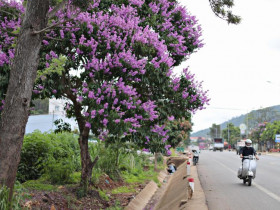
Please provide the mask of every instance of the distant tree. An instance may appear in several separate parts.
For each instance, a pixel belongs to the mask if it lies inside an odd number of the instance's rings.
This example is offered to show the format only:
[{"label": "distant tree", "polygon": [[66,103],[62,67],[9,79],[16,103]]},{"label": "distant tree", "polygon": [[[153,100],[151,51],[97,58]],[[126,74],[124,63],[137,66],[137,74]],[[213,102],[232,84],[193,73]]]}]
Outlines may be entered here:
[{"label": "distant tree", "polygon": [[275,121],[272,123],[267,123],[265,130],[262,132],[261,137],[261,141],[264,143],[269,142],[271,146],[272,145],[275,145],[275,138],[276,134],[280,134],[280,121]]},{"label": "distant tree", "polygon": [[251,130],[250,129],[249,137],[254,143],[258,143],[259,148],[262,144],[263,146],[263,142],[261,142],[261,136],[264,131],[265,131],[267,124],[267,122],[263,122],[265,123],[260,123],[255,127]]},{"label": "distant tree", "polygon": [[267,122],[272,122],[280,119],[280,112],[276,110],[271,107],[266,107],[268,108],[263,108],[256,110],[250,112],[247,117],[249,118],[247,119],[246,117],[244,123],[247,124],[248,124],[249,130],[254,128],[258,128],[260,123],[261,124]]},{"label": "distant tree", "polygon": [[61,119],[58,119],[54,121],[54,126],[55,124],[56,128],[54,131],[55,133],[70,132],[71,132],[71,126],[70,124],[65,122]]},{"label": "distant tree", "polygon": [[167,129],[170,131],[168,133],[169,137],[167,141],[168,142],[167,144],[174,148],[180,144],[182,142],[189,139],[189,134],[191,130],[191,123],[187,120],[182,119],[180,120],[168,121],[167,125]]},{"label": "distant tree", "polygon": [[222,130],[222,137],[227,140],[230,145],[232,145],[237,142],[238,139],[240,139],[240,129],[239,127],[235,127],[233,123],[227,123],[227,124],[226,128]]}]

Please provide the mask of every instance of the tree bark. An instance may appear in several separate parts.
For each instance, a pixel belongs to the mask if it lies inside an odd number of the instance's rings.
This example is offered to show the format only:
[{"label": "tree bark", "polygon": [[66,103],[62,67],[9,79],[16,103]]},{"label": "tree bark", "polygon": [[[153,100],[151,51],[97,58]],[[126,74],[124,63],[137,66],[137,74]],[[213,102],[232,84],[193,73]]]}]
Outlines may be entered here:
[{"label": "tree bark", "polygon": [[100,157],[96,156],[93,162],[91,159],[90,154],[88,148],[89,129],[90,128],[85,127],[82,132],[80,132],[79,140],[81,159],[82,170],[81,175],[81,185],[83,188],[85,193],[87,193],[88,189],[88,185],[90,184],[92,175],[92,171],[94,166],[97,162],[99,158]]},{"label": "tree bark", "polygon": [[155,158],[154,163],[154,171],[158,171],[157,170],[158,166],[157,168],[158,163],[157,162],[158,154],[159,153],[155,152],[154,157]]},{"label": "tree bark", "polygon": [[47,14],[49,7],[49,0],[29,0],[27,3],[27,7],[17,42],[15,56],[11,65],[9,83],[7,93],[5,99],[5,105],[2,113],[0,127],[0,186],[4,184],[10,189],[10,195],[12,195],[13,187],[16,178],[17,168],[20,161],[20,156],[27,120],[28,120],[30,104],[34,82],[35,82],[37,69],[39,61],[39,53],[44,34],[38,34],[34,35],[32,31],[39,31],[46,27],[48,21]]},{"label": "tree bark", "polygon": [[82,169],[81,174],[81,185],[84,190],[86,194],[88,190],[88,184],[90,184],[92,175],[92,171],[94,166],[97,162],[99,158],[97,155],[93,161],[92,162],[88,147],[88,141],[90,129],[86,127],[85,126],[85,120],[82,114],[83,109],[82,105],[78,102],[77,103],[76,97],[72,92],[70,86],[66,84],[70,83],[68,79],[64,73],[62,77],[62,82],[64,85],[65,95],[66,93],[67,98],[71,100],[73,104],[74,110],[74,114],[76,118],[78,125],[80,133],[78,141],[79,141],[80,150],[81,162]]}]

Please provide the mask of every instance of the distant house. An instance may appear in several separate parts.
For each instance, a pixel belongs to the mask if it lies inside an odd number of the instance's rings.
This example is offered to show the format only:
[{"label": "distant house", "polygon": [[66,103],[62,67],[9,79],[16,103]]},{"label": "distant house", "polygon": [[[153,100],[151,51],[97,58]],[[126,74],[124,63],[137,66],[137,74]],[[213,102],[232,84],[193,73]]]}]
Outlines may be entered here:
[{"label": "distant house", "polygon": [[192,143],[202,142],[206,141],[206,138],[205,137],[190,137],[191,144]]},{"label": "distant house", "polygon": [[26,134],[31,133],[35,130],[39,130],[42,132],[49,132],[54,130],[55,128],[54,121],[58,119],[62,119],[63,121],[68,123],[71,125],[71,129],[73,130],[78,129],[78,127],[77,123],[74,118],[70,119],[66,117],[64,109],[64,106],[66,102],[67,101],[63,100],[50,99],[49,102],[49,114],[39,115],[33,115],[29,116],[28,122],[26,128]]},{"label": "distant house", "polygon": [[190,137],[191,144],[192,143],[196,143],[198,139],[198,137]]},{"label": "distant house", "polygon": [[49,114],[52,114],[61,116],[65,116],[65,112],[64,109],[65,103],[68,101],[61,99],[50,99],[49,102]]}]

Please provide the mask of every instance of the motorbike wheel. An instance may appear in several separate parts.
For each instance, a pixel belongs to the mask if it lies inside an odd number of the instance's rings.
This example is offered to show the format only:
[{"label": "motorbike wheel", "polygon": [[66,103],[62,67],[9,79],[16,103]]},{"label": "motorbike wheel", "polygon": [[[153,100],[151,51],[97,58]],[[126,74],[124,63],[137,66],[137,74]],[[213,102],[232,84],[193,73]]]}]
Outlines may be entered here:
[{"label": "motorbike wheel", "polygon": [[248,180],[248,186],[251,186],[252,181],[252,177],[249,177]]},{"label": "motorbike wheel", "polygon": [[243,184],[246,184],[246,178],[243,179]]},{"label": "motorbike wheel", "polygon": [[195,158],[193,161],[193,165],[196,165],[196,161],[197,162]]}]

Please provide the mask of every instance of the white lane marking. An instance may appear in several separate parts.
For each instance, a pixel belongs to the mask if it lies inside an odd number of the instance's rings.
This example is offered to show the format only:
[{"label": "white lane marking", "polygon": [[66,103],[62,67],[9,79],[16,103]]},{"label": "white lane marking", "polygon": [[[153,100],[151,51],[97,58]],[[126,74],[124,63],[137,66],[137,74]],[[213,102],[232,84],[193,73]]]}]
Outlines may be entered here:
[{"label": "white lane marking", "polygon": [[[267,195],[271,197],[279,202],[280,202],[280,197],[267,189],[263,187],[255,182],[254,181],[254,186],[255,186],[260,190],[267,194]],[[230,168],[222,163],[221,163],[217,161],[214,161],[218,163],[229,170],[230,171],[237,175],[237,171],[235,171]]]}]

